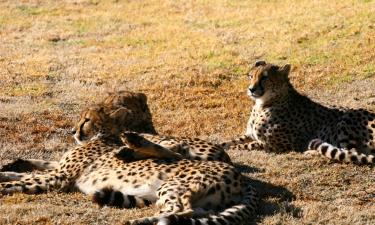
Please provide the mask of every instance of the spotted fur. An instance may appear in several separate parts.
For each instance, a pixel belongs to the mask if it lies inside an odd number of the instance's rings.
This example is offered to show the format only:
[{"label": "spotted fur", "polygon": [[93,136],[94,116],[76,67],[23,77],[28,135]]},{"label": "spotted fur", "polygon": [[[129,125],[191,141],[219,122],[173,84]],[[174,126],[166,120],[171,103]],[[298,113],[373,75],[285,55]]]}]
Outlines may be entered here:
[{"label": "spotted fur", "polygon": [[[221,146],[202,139],[195,138],[173,137],[156,134],[152,124],[152,119],[147,104],[146,96],[142,93],[138,93],[122,91],[123,92],[112,93],[101,102],[82,111],[79,119],[72,130],[73,137],[79,145],[83,145],[87,142],[101,138],[105,134],[109,134],[113,136],[118,136],[122,131],[140,132],[146,132],[138,134],[143,138],[181,155],[183,158],[208,161],[223,161],[231,164],[229,156]],[[47,161],[36,159],[18,159],[8,164],[3,166],[0,171],[27,172],[37,170],[54,169],[58,165],[58,161]],[[122,138],[124,145],[128,145],[126,139]],[[154,156],[157,158],[163,158],[165,155]],[[162,153],[160,150],[156,153]]]},{"label": "spotted fur", "polygon": [[[125,147],[119,139],[110,135],[105,135],[68,151],[59,162],[58,167],[43,174],[29,174],[19,173],[16,180],[0,183],[0,194],[10,194],[18,192],[33,194],[54,190],[67,190],[76,189],[88,195],[93,195],[96,202],[102,205],[112,205],[120,207],[132,207],[155,203],[160,206],[160,215],[127,222],[127,224],[151,224],[155,222],[159,224],[178,224],[182,221],[191,221],[187,224],[207,224],[237,224],[248,220],[253,216],[257,203],[257,196],[248,179],[242,175],[231,165],[223,162],[213,161],[206,162],[194,160],[162,159],[149,158],[144,152],[164,150],[162,146],[149,142],[133,133],[125,133],[127,141],[132,148]],[[0,180],[8,175],[7,173],[0,173]],[[205,216],[200,219],[192,219],[196,216]],[[213,213],[216,215],[207,215]]]},{"label": "spotted fur", "polygon": [[310,153],[315,152],[328,158],[340,161],[351,162],[362,164],[374,164],[375,160],[375,113],[367,111],[363,109],[350,109],[327,107],[313,101],[297,92],[289,81],[288,77],[290,70],[290,65],[279,66],[260,61],[255,64],[250,74],[250,85],[248,90],[248,94],[255,102],[247,126],[246,134],[243,137],[222,143],[224,148],[240,144],[240,148],[253,149],[262,149],[274,152],[297,151]]},{"label": "spotted fur", "polygon": [[[93,200],[101,206],[106,205],[118,207],[130,207],[141,204],[146,205],[151,202],[155,203],[159,206],[160,210],[156,216],[149,217],[128,221],[124,224],[215,224],[219,225],[226,224],[238,224],[247,223],[253,216],[257,207],[258,198],[254,189],[251,185],[250,181],[234,169],[231,165],[216,161],[206,162],[191,160],[171,161],[161,160],[147,160],[133,162],[128,165],[134,169],[120,173],[115,173],[112,165],[97,171],[102,174],[106,174],[109,180],[119,180],[116,182],[105,182],[100,185],[101,190],[94,192]],[[91,176],[85,179],[81,186],[91,187],[97,176]],[[137,173],[139,176],[128,176],[133,173]],[[202,217],[198,219],[194,217]]]},{"label": "spotted fur", "polygon": [[[218,161],[222,161],[230,163],[230,158],[221,146],[201,139],[195,138],[174,137],[147,133],[140,133],[139,135],[148,140],[170,150],[178,153],[182,155],[182,157],[189,159],[206,160],[210,161],[214,160]],[[77,143],[82,144],[89,140],[93,140],[104,133],[109,133],[113,135],[117,135],[121,132],[126,130],[137,131],[128,126],[123,124],[122,121],[127,117],[118,112],[110,114],[104,111],[100,108],[91,108],[91,109],[83,112],[79,121],[75,126],[74,135],[73,135]],[[137,119],[136,117],[131,119]]]}]

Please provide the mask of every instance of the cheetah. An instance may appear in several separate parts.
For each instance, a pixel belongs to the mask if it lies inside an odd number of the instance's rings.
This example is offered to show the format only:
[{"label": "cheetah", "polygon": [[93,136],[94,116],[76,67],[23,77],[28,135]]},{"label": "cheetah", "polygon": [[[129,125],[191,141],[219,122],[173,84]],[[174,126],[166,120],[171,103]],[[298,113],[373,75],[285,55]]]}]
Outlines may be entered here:
[{"label": "cheetah", "polygon": [[[191,160],[184,159],[180,160],[173,157],[169,159],[148,158],[144,153],[163,150],[164,148],[151,142],[147,142],[135,133],[121,133],[134,148],[125,147],[110,134],[87,142],[84,146],[79,146],[65,153],[59,163],[58,167],[43,174],[26,174],[22,173],[14,180],[0,183],[0,194],[5,195],[19,192],[34,194],[54,190],[66,190],[77,189],[85,194],[93,196],[93,200],[100,205],[109,205],[128,208],[144,206],[154,202],[160,209],[158,215],[129,221],[125,224],[219,224],[241,224],[245,223],[254,216],[258,200],[256,192],[248,178],[244,176],[231,165],[224,162]],[[8,175],[0,172],[0,178]]]},{"label": "cheetah", "polygon": [[250,83],[248,90],[248,94],[255,102],[247,124],[246,134],[240,138],[221,143],[224,148],[239,144],[240,148],[250,149],[262,149],[274,152],[283,152],[292,150],[309,154],[319,154],[334,160],[364,164],[374,164],[375,160],[375,113],[367,111],[363,109],[347,109],[343,108],[327,107],[313,101],[307,97],[297,92],[290,82],[288,76],[290,72],[291,65],[278,66],[262,61],[257,61],[253,67],[249,75]]},{"label": "cheetah", "polygon": [[[121,113],[117,113],[117,110],[105,112],[101,107],[94,107],[82,112],[79,120],[73,128],[73,136],[78,144],[83,144],[88,140],[93,140],[105,132],[108,132],[116,136],[119,132],[127,130],[136,132],[139,130],[135,130],[125,124],[125,126],[123,120],[127,120],[125,116]],[[210,161],[215,160],[230,163],[230,158],[223,148],[219,145],[199,138],[179,137],[174,137],[142,132],[144,133],[139,133],[140,136],[162,146],[178,153],[188,159],[206,160]]]},{"label": "cheetah", "polygon": [[[149,112],[146,100],[146,96],[142,93],[120,91],[111,94],[100,103],[89,107],[81,112],[79,120],[72,129],[72,135],[78,145],[84,145],[86,143],[99,138],[104,134],[118,136],[122,131],[143,132],[148,132],[138,134],[143,138],[160,145],[184,157],[182,158],[209,161],[221,161],[231,163],[230,157],[220,145],[198,138],[173,137],[155,134],[152,122],[151,114]],[[57,161],[49,161],[37,159],[18,159],[8,164],[3,166],[0,171],[28,172],[36,170],[40,171],[54,169],[59,165]],[[121,138],[126,146],[126,139]],[[160,158],[163,156],[154,156]],[[144,128],[141,126],[147,126]]]},{"label": "cheetah", "polygon": [[[140,133],[146,133],[155,134],[157,133],[153,125],[152,116],[147,103],[147,98],[145,93],[125,91],[118,91],[116,92],[109,92],[105,98],[101,102],[92,105],[81,112],[80,120],[75,125],[72,130],[77,143],[80,144],[81,140],[88,136],[92,136],[90,132],[98,132],[96,131],[101,128],[103,122],[108,126],[112,126],[110,131],[115,134],[123,130],[132,131]],[[83,121],[88,118],[85,114],[90,114],[89,117],[93,118],[98,117],[95,120]],[[84,136],[80,137],[82,131]]]},{"label": "cheetah", "polygon": [[[150,158],[173,159],[182,159],[183,157],[179,154],[152,142],[133,132],[125,132],[116,136],[106,133],[100,137],[81,145],[73,150],[67,152],[63,155],[62,159],[70,163],[70,161],[79,164],[89,164],[93,161],[90,157],[95,157],[106,152],[118,151],[126,148],[129,155],[126,159],[138,160]],[[64,161],[48,161],[36,159],[19,159],[14,162],[4,166],[3,167],[0,173],[0,182],[4,182],[23,179],[23,173],[38,170],[35,174],[37,175],[45,171],[50,172],[59,169]],[[105,149],[97,153],[93,153],[91,150],[88,154],[80,148],[85,149],[87,144],[92,149],[100,148]]]},{"label": "cheetah", "polygon": [[[214,160],[218,161],[222,161],[230,163],[230,158],[223,148],[219,145],[199,138],[179,137],[173,137],[164,135],[145,133],[139,133],[143,138],[160,145],[175,152],[180,154],[187,159],[206,160],[210,161]],[[113,118],[118,122],[113,122],[107,119],[108,115],[99,108],[91,108],[91,109],[84,111],[81,115],[80,119],[73,129],[73,136],[77,143],[84,144],[88,141],[93,140],[105,133],[109,133],[113,135],[118,135],[119,132],[124,131],[123,127],[119,127],[121,120],[116,117]]]}]

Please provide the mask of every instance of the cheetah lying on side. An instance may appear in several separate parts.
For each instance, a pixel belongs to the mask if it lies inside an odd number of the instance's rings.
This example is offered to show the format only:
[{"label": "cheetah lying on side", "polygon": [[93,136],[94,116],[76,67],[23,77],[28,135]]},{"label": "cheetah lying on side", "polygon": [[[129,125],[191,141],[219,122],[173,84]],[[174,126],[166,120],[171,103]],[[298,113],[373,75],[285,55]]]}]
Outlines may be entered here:
[{"label": "cheetah lying on side", "polygon": [[282,67],[264,62],[259,60],[254,66],[249,76],[250,80],[250,85],[248,90],[248,94],[255,102],[248,122],[245,136],[238,139],[222,143],[224,148],[239,144],[241,148],[252,149],[258,148],[276,152],[281,152],[293,150],[302,152],[308,149],[307,153],[311,153],[315,152],[329,158],[341,161],[352,162],[363,164],[374,164],[375,160],[375,114],[362,109],[346,109],[330,108],[314,102],[307,97],[302,95],[297,92],[289,81],[288,77],[290,70],[290,65],[286,65]]},{"label": "cheetah lying on side", "polygon": [[[219,161],[230,162],[230,159],[228,155],[221,146],[198,138],[169,137],[169,136],[160,135],[145,133],[140,133],[139,135],[148,140],[164,147],[179,154],[183,157],[189,159],[205,160],[212,161],[212,160]],[[78,144],[84,144],[88,141],[93,140],[100,136],[103,133],[109,132],[113,135],[118,135],[119,132],[126,130],[131,130],[122,124],[122,119],[127,119],[120,114],[116,117],[113,116],[114,120],[108,119],[108,113],[104,112],[101,108],[93,107],[82,112],[80,119],[73,129],[73,136]]]},{"label": "cheetah lying on side", "polygon": [[[86,109],[81,112],[79,121],[75,124],[72,130],[73,136],[78,145],[83,145],[87,142],[98,138],[104,133],[108,133],[114,136],[125,130],[139,132],[137,131],[148,132],[140,134],[143,138],[147,139],[181,155],[183,158],[201,160],[231,162],[230,158],[221,146],[198,138],[181,138],[156,135],[152,123],[152,119],[148,109],[146,97],[143,93],[123,92],[112,93],[100,103],[92,106]],[[34,170],[43,170],[54,169],[60,164],[56,161],[48,161],[36,159],[18,159],[4,166],[0,171],[7,171],[26,172]],[[162,159],[162,156],[157,157]]]},{"label": "cheetah lying on side", "polygon": [[[67,152],[59,162],[58,167],[43,174],[19,174],[16,180],[0,183],[0,193],[4,195],[19,192],[31,194],[54,190],[67,190],[75,188],[88,195],[94,195],[94,201],[102,205],[111,205],[125,207],[143,206],[154,202],[161,208],[160,215],[153,217],[148,217],[126,222],[129,224],[211,224],[240,224],[245,223],[252,217],[257,205],[257,196],[248,179],[242,175],[232,166],[223,162],[213,161],[204,162],[195,160],[157,159],[147,159],[147,153],[167,150],[162,147],[147,141],[135,133],[123,133],[122,135],[134,148],[132,149],[125,147],[111,135],[104,135],[94,140],[88,141],[85,145],[77,147]],[[0,172],[0,177],[8,175]],[[214,214],[212,210],[218,210]]]}]

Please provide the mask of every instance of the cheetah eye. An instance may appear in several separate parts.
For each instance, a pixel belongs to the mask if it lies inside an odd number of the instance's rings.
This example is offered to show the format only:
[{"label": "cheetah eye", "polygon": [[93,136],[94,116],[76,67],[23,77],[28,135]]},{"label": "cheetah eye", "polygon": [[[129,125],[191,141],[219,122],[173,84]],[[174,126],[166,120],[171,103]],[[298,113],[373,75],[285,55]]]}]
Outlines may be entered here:
[{"label": "cheetah eye", "polygon": [[263,76],[259,79],[263,81],[267,79],[269,77],[267,76]]},{"label": "cheetah eye", "polygon": [[262,76],[259,81],[263,86],[266,80],[267,80],[268,76]]},{"label": "cheetah eye", "polygon": [[252,74],[248,74],[248,79],[251,80],[253,79],[253,75]]}]

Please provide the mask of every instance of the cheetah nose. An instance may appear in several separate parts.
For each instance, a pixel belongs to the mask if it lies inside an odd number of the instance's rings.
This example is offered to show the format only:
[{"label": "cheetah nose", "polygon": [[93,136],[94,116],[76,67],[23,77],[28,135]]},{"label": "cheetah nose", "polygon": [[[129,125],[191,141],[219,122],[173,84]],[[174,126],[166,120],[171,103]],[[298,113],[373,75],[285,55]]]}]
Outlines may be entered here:
[{"label": "cheetah nose", "polygon": [[256,87],[249,87],[249,91],[252,93],[254,93],[256,91]]}]

